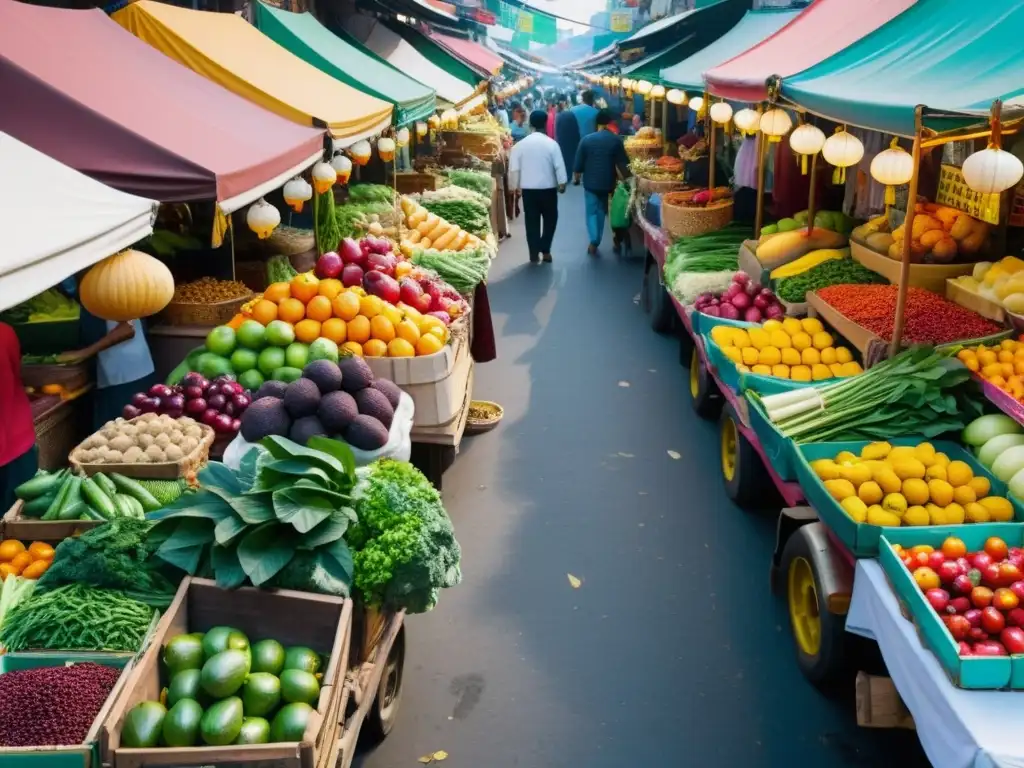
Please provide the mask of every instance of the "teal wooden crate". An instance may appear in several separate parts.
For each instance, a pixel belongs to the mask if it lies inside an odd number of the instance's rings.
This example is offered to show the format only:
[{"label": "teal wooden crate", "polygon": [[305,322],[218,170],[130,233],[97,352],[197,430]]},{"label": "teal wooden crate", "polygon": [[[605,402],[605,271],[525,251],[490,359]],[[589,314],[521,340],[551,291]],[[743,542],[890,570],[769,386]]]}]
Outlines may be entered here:
[{"label": "teal wooden crate", "polygon": [[820,385],[827,385],[838,382],[840,378],[832,378],[816,381],[802,382],[778,377],[761,375],[750,372],[741,372],[740,377],[740,384],[742,391],[753,391],[763,396],[767,396]]},{"label": "teal wooden crate", "polygon": [[782,480],[790,482],[797,480],[796,467],[796,447],[793,441],[783,436],[766,416],[758,399],[748,392],[746,396],[749,404],[748,412],[750,425],[755,433],[769,463]]},{"label": "teal wooden crate", "polygon": [[98,740],[101,725],[114,701],[123,689],[134,656],[129,654],[117,654],[78,652],[19,652],[0,655],[0,675],[14,671],[50,667],[61,667],[73,663],[92,662],[123,670],[121,675],[93,724],[86,741],[82,744],[54,747],[30,747],[16,748],[0,747],[0,764],[5,768],[99,768],[102,764]]},{"label": "teal wooden crate", "polygon": [[710,335],[703,335],[702,339],[709,364],[713,367],[715,373],[723,385],[736,394],[740,394],[740,373],[734,363],[726,357],[719,346],[713,340]]},{"label": "teal wooden crate", "polygon": [[[854,442],[834,442],[797,445],[795,464],[797,479],[808,501],[816,510],[821,520],[829,526],[844,545],[857,557],[873,557],[878,554],[880,536],[902,528],[883,527],[856,522],[849,517],[827,491],[811,467],[809,462],[824,458],[832,459],[841,451],[849,451],[858,455],[868,441]],[[964,461],[970,465],[974,474],[988,478],[991,484],[990,495],[1007,496],[1015,509],[1015,523],[989,523],[907,527],[920,535],[917,543],[938,546],[949,535],[961,536],[968,530],[989,536],[1012,537],[1024,521],[1024,508],[1017,499],[1008,495],[1006,484],[996,478],[960,445],[946,441],[930,441],[937,451],[945,453],[952,460]],[[891,445],[917,445],[927,438],[911,437],[890,440]]]},{"label": "teal wooden crate", "polygon": [[740,328],[744,328],[757,327],[758,324],[712,316],[696,310],[691,314],[691,323],[694,329],[695,333],[705,334],[709,334],[712,328],[716,326],[723,325]]},{"label": "teal wooden crate", "polygon": [[[1024,656],[992,657],[960,657],[957,644],[921,592],[910,573],[893,550],[891,545],[898,544],[905,548],[921,544],[931,544],[931,537],[924,541],[918,534],[927,529],[909,527],[895,529],[889,528],[881,538],[879,552],[880,563],[900,601],[905,606],[918,629],[923,645],[934,654],[953,684],[963,689],[1024,689]],[[991,533],[984,530],[989,525],[975,524],[966,526],[958,526],[957,536],[963,540],[969,551],[979,551]],[[1014,525],[1011,530],[999,535],[1011,546],[1024,546],[1024,528]]]}]

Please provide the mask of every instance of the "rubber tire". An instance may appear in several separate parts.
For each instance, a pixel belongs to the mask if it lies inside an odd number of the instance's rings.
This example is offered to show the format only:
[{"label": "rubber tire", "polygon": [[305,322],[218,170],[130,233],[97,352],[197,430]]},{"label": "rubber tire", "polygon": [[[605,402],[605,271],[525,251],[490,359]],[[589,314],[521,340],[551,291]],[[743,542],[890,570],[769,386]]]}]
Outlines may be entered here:
[{"label": "rubber tire", "polygon": [[679,346],[679,363],[684,368],[688,370],[692,362],[695,343],[693,338],[689,333],[684,331],[679,334],[680,343]]},{"label": "rubber tire", "polygon": [[736,431],[735,469],[731,481],[726,475],[723,463],[722,474],[726,495],[741,508],[754,510],[777,505],[777,491],[761,457],[738,428],[740,421],[730,403],[722,411],[719,423],[720,450],[725,431],[731,421]]},{"label": "rubber tire", "polygon": [[[717,418],[722,408],[723,399],[714,381],[701,361],[696,348],[693,347],[689,369],[689,380],[688,391],[691,396],[691,405],[695,413],[703,419],[711,420]],[[693,390],[696,383],[696,391]]]},{"label": "rubber tire", "polygon": [[[848,637],[845,630],[845,616],[838,616],[828,612],[819,586],[820,577],[807,539],[797,531],[787,541],[781,561],[781,577],[785,586],[783,593],[786,598],[786,617],[790,618],[788,581],[791,561],[799,557],[805,558],[810,565],[815,584],[819,619],[821,625],[819,651],[816,656],[810,656],[804,652],[794,634],[794,646],[800,671],[810,683],[824,692],[831,693],[839,690],[840,684],[848,681],[851,675],[850,656],[847,652]],[[790,619],[790,627],[792,632],[792,623]]]},{"label": "rubber tire", "polygon": [[660,280],[660,270],[656,262],[651,262],[645,275],[647,299],[650,315],[650,325],[653,331],[660,334],[669,333],[673,328],[675,317],[675,308]]},{"label": "rubber tire", "polygon": [[[359,738],[370,746],[380,744],[388,735],[395,725],[400,707],[403,689],[406,637],[404,624],[399,630],[391,649],[372,705],[364,721]],[[382,701],[385,697],[392,666],[394,664],[394,673],[397,677],[396,688],[388,706],[382,708]]]}]

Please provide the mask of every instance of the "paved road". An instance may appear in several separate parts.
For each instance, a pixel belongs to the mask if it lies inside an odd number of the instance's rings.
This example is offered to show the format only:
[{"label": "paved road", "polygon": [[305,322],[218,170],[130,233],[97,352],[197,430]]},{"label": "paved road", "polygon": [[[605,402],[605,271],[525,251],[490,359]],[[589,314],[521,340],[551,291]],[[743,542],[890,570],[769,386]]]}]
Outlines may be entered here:
[{"label": "paved road", "polygon": [[[587,258],[582,193],[572,187],[562,200],[553,267],[528,265],[521,221],[496,263],[490,288],[500,359],[477,369],[475,395],[503,403],[507,415],[497,431],[463,441],[462,452],[445,477],[445,500],[463,547],[464,584],[443,594],[436,611],[410,620],[404,700],[398,726],[383,746],[359,759],[363,768],[416,767],[417,756],[447,750],[446,768],[659,768],[699,766],[759,768],[876,766],[899,761],[904,768],[927,765],[912,733],[859,730],[855,724],[852,693],[831,702],[804,682],[795,665],[786,616],[767,588],[767,570],[774,534],[772,520],[742,512],[725,499],[718,468],[716,428],[691,413],[675,340],[654,335],[635,300],[640,285],[641,261],[620,261],[609,253],[598,259]],[[572,589],[567,573],[583,581]]]}]

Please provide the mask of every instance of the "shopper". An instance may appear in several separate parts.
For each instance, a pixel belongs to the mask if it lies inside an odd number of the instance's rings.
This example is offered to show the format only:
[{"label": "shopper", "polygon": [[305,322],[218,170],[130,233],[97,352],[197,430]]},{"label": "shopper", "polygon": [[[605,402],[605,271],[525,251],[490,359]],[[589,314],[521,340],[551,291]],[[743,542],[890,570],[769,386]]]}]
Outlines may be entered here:
[{"label": "shopper", "polygon": [[569,106],[569,98],[563,94],[560,104],[561,110],[556,116],[555,137],[561,149],[564,165],[567,170],[573,167],[580,140],[580,134],[578,121]]},{"label": "shopper", "polygon": [[575,106],[571,110],[577,120],[581,139],[595,132],[597,128],[596,123],[596,118],[599,110],[594,105],[595,98],[593,90],[584,90],[581,96],[582,103]]},{"label": "shopper", "polygon": [[510,131],[513,141],[517,142],[526,137],[529,133],[529,129],[526,123],[527,112],[522,106],[516,105],[513,109],[513,119]]},{"label": "shopper", "polygon": [[547,113],[538,109],[530,115],[531,134],[512,148],[509,173],[510,181],[513,188],[522,192],[526,234],[530,263],[538,263],[542,258],[545,263],[552,262],[551,245],[558,219],[558,193],[566,191],[567,175],[559,145],[546,135]]},{"label": "shopper", "polygon": [[574,184],[583,183],[585,194],[585,205],[587,228],[590,241],[587,252],[591,255],[597,255],[604,231],[609,199],[615,188],[618,177],[627,178],[629,174],[629,163],[622,139],[607,129],[612,118],[608,110],[601,110],[596,117],[596,132],[582,138],[574,164]]},{"label": "shopper", "polygon": [[0,417],[4,425],[0,432],[0,508],[7,510],[15,503],[14,488],[34,476],[38,467],[38,454],[30,403],[21,379],[21,353],[19,341],[13,327],[0,321]]},{"label": "shopper", "polygon": [[546,133],[550,139],[556,139],[555,127],[556,125],[557,105],[557,94],[553,94],[547,101],[548,106],[547,111]]}]

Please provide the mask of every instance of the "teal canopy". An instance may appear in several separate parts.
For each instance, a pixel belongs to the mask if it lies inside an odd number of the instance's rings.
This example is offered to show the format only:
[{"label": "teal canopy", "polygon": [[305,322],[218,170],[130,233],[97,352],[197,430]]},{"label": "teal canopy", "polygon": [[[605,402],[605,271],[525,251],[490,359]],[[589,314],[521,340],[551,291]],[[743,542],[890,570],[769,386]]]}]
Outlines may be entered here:
[{"label": "teal canopy", "polygon": [[928,127],[938,131],[952,130],[977,121],[977,110],[986,111],[995,98],[1011,99],[1024,92],[1024,3],[989,0],[966,4],[961,0],[919,0],[914,5],[878,29],[833,56],[783,82],[782,93],[787,100],[803,108],[836,121],[902,136],[914,136],[915,129],[914,113],[917,105],[928,105],[932,114],[925,119]]},{"label": "teal canopy", "polygon": [[363,92],[394,104],[394,123],[401,125],[426,118],[435,112],[436,100],[434,91],[414,80],[353,42],[346,41],[333,34],[309,13],[295,13],[279,10],[261,2],[255,2],[254,25],[276,43],[326,74]]},{"label": "teal canopy", "polygon": [[747,12],[735,27],[714,42],[674,65],[661,70],[661,80],[667,85],[693,92],[704,90],[704,72],[735,57],[772,35],[792,20],[800,12],[793,10],[760,10]]}]

